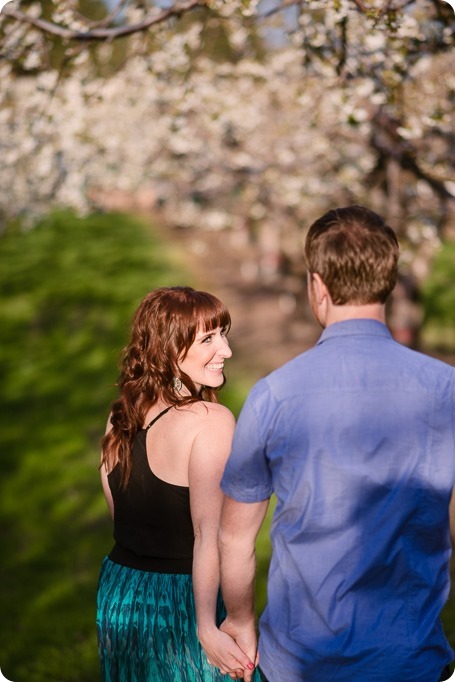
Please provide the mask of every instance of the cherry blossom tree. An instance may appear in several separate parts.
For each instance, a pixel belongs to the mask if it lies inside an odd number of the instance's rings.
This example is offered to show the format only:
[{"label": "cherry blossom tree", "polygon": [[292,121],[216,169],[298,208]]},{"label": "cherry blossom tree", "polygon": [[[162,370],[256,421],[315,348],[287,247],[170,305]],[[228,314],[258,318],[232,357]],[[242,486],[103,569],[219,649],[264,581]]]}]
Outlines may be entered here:
[{"label": "cherry blossom tree", "polygon": [[439,239],[453,230],[454,185],[453,172],[455,65],[453,46],[454,11],[442,0],[287,0],[270,4],[244,0],[188,0],[174,4],[122,0],[108,10],[97,7],[97,16],[88,14],[76,0],[41,3],[16,0],[6,5],[0,17],[0,120],[3,133],[0,142],[0,214],[4,220],[20,215],[31,217],[61,203],[85,211],[95,206],[121,207],[132,193],[141,207],[159,209],[168,225],[197,230],[231,229],[235,243],[255,245],[257,269],[265,279],[300,268],[304,231],[314,217],[335,204],[363,202],[383,213],[400,232],[405,248],[403,262],[421,279]]}]

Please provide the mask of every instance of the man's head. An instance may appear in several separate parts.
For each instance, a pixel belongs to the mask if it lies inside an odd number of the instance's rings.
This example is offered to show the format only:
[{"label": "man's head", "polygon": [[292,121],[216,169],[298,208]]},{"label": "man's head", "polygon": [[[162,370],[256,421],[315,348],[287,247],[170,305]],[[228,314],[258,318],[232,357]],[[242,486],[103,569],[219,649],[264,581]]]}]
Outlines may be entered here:
[{"label": "man's head", "polygon": [[309,275],[318,274],[326,286],[334,305],[365,305],[377,303],[384,304],[396,284],[399,247],[395,233],[378,214],[362,206],[355,205],[331,210],[313,223],[308,232],[305,244],[305,256]]}]

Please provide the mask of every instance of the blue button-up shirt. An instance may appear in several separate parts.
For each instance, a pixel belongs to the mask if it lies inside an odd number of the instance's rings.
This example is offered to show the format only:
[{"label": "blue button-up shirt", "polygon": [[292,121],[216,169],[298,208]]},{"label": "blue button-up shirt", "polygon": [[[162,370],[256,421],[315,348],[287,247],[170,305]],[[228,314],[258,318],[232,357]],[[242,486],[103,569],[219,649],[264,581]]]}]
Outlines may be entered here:
[{"label": "blue button-up shirt", "polygon": [[455,368],[415,352],[395,342],[384,324],[366,319],[341,322],[328,326],[315,346],[256,384],[249,396],[239,418],[231,454],[222,481],[223,492],[240,502],[257,502],[276,494],[277,502],[271,528],[272,554],[268,583],[268,603],[260,621],[260,666],[271,682],[438,682],[441,670],[454,656],[442,630],[439,615],[448,595],[450,546],[448,508],[455,477]]}]

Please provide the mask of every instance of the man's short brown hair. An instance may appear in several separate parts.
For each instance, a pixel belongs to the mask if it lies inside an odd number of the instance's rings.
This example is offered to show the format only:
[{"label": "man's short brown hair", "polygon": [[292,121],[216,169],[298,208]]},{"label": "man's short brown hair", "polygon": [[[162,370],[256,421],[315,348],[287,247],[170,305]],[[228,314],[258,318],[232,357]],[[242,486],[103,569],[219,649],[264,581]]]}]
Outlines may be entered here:
[{"label": "man's short brown hair", "polygon": [[331,210],[313,223],[309,229],[305,244],[305,256],[308,269],[311,274],[318,273],[328,289],[333,303],[337,305],[349,304],[360,305],[385,302],[396,284],[399,249],[398,241],[393,229],[386,224],[384,219],[374,212],[362,206],[353,205],[348,207]]}]

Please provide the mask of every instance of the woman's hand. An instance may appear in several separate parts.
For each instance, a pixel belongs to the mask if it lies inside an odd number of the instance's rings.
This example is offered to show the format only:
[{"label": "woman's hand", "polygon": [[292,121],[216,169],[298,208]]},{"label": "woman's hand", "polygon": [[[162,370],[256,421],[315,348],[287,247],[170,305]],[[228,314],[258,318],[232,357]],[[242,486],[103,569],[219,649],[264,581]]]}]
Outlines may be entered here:
[{"label": "woman's hand", "polygon": [[[223,623],[220,626],[220,631],[227,634],[236,644],[249,659],[254,661],[254,666],[257,666],[259,662],[259,655],[257,649],[257,636],[254,617],[242,623],[236,623],[231,617],[227,616]],[[245,682],[250,682],[254,671],[254,667],[245,673],[244,678]]]},{"label": "woman's hand", "polygon": [[199,633],[199,639],[206,654],[208,662],[218,668],[223,674],[227,674],[233,679],[241,679],[250,680],[255,666],[248,656],[244,653],[230,636],[216,628],[212,628],[209,633]]}]

